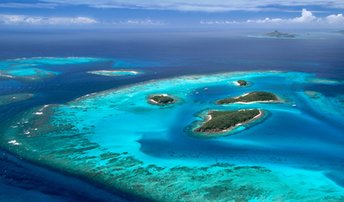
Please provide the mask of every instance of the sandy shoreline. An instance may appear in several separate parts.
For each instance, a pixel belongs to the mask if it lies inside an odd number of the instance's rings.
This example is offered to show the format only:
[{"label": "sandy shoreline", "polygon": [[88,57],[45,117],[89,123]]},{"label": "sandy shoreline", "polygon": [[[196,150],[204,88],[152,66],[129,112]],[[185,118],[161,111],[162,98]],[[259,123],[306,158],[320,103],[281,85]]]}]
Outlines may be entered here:
[{"label": "sandy shoreline", "polygon": [[259,103],[257,104],[262,103],[279,103],[283,102],[279,99],[280,100],[273,100],[263,101],[259,101],[245,102],[239,102],[229,103],[232,104],[252,104]]},{"label": "sandy shoreline", "polygon": [[[277,98],[277,100],[269,100],[261,101],[257,100],[259,101],[243,102],[239,101],[230,103],[221,104],[221,105],[236,104],[252,104],[259,103],[257,104],[262,103],[280,103],[284,101],[279,97],[280,96],[275,95]],[[239,96],[232,98],[234,99],[238,99],[242,97],[244,97],[252,93],[253,92],[248,92],[250,93],[245,93]]]},{"label": "sandy shoreline", "polygon": [[[251,119],[245,122],[240,123],[236,124],[236,125],[224,130],[213,132],[206,132],[204,133],[211,134],[220,134],[229,132],[242,125],[245,125],[251,122],[253,122],[261,118],[264,114],[264,112],[263,111],[259,109],[259,114],[254,117]],[[208,122],[212,119],[212,117],[209,113],[213,112],[214,111],[209,111],[206,117],[205,122],[202,123],[202,125]],[[250,109],[246,109],[244,110],[248,110]]]},{"label": "sandy shoreline", "polygon": [[[148,103],[155,105],[163,106],[176,103],[177,101],[177,99],[175,97],[168,94],[153,94],[155,95],[150,95],[148,98]],[[152,99],[152,97],[153,97],[156,96],[171,97],[173,100],[174,98],[174,101],[170,103],[166,104],[160,103]]]},{"label": "sandy shoreline", "polygon": [[117,75],[114,73],[128,73],[134,75],[140,74],[139,73],[138,71],[130,70],[100,70],[98,71],[89,71],[86,73],[92,74],[106,76],[125,76],[123,75],[117,74]]}]

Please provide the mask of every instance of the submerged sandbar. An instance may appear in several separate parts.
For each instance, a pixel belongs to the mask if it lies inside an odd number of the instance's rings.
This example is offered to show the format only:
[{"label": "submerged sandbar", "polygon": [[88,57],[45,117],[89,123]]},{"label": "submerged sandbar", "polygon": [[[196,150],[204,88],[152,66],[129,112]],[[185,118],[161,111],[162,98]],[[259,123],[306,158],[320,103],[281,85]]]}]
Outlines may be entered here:
[{"label": "submerged sandbar", "polygon": [[17,93],[19,94],[14,94],[4,95],[0,96],[0,106],[10,104],[17,102],[18,102],[26,100],[31,99],[34,95],[30,93]]},{"label": "submerged sandbar", "polygon": [[12,69],[0,70],[0,77],[8,78],[11,79],[30,80],[39,80],[52,77],[58,74],[58,73],[53,71],[41,69],[39,68],[19,68],[21,69],[16,68],[14,69]]}]

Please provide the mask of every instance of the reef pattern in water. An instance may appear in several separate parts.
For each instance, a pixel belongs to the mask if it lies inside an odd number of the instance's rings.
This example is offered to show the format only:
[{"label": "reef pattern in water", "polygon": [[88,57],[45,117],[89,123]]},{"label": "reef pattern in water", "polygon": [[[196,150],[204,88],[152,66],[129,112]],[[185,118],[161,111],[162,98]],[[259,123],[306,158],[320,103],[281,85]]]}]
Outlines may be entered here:
[{"label": "reef pattern in water", "polygon": [[[112,189],[136,195],[143,198],[164,201],[265,200],[340,201],[344,200],[344,190],[341,186],[344,157],[343,140],[343,104],[335,97],[326,97],[320,92],[310,91],[316,85],[325,85],[329,88],[344,84],[340,81],[321,80],[310,74],[295,72],[268,72],[243,72],[209,75],[189,76],[149,82],[87,95],[65,105],[48,105],[33,109],[18,116],[2,128],[2,146],[23,157],[44,165],[86,178],[91,181],[105,185]],[[230,110],[258,108],[268,112],[264,120],[252,125],[243,125],[225,136],[213,139],[195,138],[190,128],[203,119],[198,116],[208,110]],[[266,103],[216,105],[216,100],[226,97],[234,97],[250,92],[260,90],[269,91],[279,96],[285,102],[272,104]],[[150,105],[147,101],[148,95],[164,93],[180,98],[179,102],[169,106]],[[232,83],[242,78],[250,82],[250,86],[242,88]]]}]

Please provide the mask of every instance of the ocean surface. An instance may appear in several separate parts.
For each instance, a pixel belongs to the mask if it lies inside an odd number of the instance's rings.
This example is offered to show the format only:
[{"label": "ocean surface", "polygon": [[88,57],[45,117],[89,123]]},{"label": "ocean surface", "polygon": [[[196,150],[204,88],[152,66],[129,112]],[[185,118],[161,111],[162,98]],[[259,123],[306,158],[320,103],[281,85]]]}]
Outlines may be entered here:
[{"label": "ocean surface", "polygon": [[[180,187],[192,191],[195,185],[205,179],[195,179],[195,184],[188,185],[185,181],[191,175],[200,177],[202,168],[217,176],[226,169],[234,169],[233,175],[245,175],[240,182],[233,182],[231,189],[238,191],[238,187],[246,186],[242,194],[252,193],[252,199],[268,199],[264,190],[269,190],[273,201],[279,195],[291,200],[313,200],[333,197],[340,201],[344,194],[344,132],[344,37],[330,32],[315,32],[296,39],[276,39],[250,36],[262,33],[258,31],[226,32],[158,32],[54,31],[23,32],[5,29],[0,35],[0,73],[7,76],[0,77],[0,95],[21,94],[34,94],[32,98],[0,106],[1,149],[0,192],[0,201],[23,201],[29,197],[36,201],[120,201],[150,199],[168,200],[181,195]],[[228,136],[212,139],[193,138],[191,128],[198,121],[202,121],[202,112],[212,109],[239,109],[243,108],[261,108],[268,112],[265,119],[248,127],[243,127]],[[217,106],[213,103],[220,98],[234,96],[257,90],[264,90],[274,92],[283,99],[284,103],[223,106]],[[180,98],[180,102],[171,107],[164,108],[149,105],[146,101],[147,95],[166,92]],[[220,193],[223,187],[216,190],[210,189],[211,185],[228,180],[214,177],[214,181],[206,180],[204,191],[197,194],[216,200],[210,193]],[[96,75],[88,72],[100,70],[127,70],[141,72],[136,75],[127,74],[110,76]],[[174,181],[176,186],[167,198],[163,198],[170,178],[177,175],[186,177]],[[238,79],[244,79],[253,83],[248,88],[239,88],[231,83]],[[150,187],[156,186],[156,179],[167,179],[159,184],[162,188],[155,193],[150,192]],[[47,121],[53,121],[55,134],[45,135],[50,129]],[[119,177],[112,169],[127,168]],[[116,159],[122,165],[115,165],[108,162],[110,157]],[[265,187],[264,182],[275,178],[276,183]],[[109,178],[111,174],[118,178],[118,184]],[[144,173],[148,170],[153,174],[149,178]],[[250,187],[250,182],[256,182],[257,187]],[[263,169],[269,169],[271,173],[267,174]],[[225,162],[229,166],[218,166]],[[73,125],[72,132],[68,124]],[[290,190],[289,196],[284,190]],[[37,118],[42,113],[44,118]]]}]

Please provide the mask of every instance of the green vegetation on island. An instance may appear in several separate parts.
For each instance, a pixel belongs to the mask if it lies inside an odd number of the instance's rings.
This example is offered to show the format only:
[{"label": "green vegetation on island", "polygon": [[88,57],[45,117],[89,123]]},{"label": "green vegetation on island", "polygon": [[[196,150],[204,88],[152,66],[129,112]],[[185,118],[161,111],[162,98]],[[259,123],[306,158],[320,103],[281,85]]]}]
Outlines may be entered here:
[{"label": "green vegetation on island", "polygon": [[288,33],[278,32],[280,31],[275,30],[275,31],[267,33],[265,35],[270,37],[279,38],[295,38],[296,36],[296,35]]},{"label": "green vegetation on island", "polygon": [[149,96],[148,100],[150,104],[161,105],[167,105],[172,104],[176,102],[176,99],[166,94],[161,94],[159,95],[153,95]]},{"label": "green vegetation on island", "polygon": [[248,82],[247,84],[247,81],[243,80],[238,80],[237,83],[239,86],[247,86]]},{"label": "green vegetation on island", "polygon": [[279,101],[279,99],[275,94],[268,92],[260,92],[256,91],[258,92],[251,92],[238,97],[230,98],[225,98],[217,101],[217,104],[228,104],[241,102],[242,103],[261,102],[275,102]]},{"label": "green vegetation on island", "polygon": [[247,123],[261,116],[263,112],[257,109],[244,109],[246,110],[228,111],[212,111],[208,112],[208,120],[202,124],[199,128],[195,129],[196,132],[209,133],[217,133],[226,132],[235,127],[239,125]]}]

